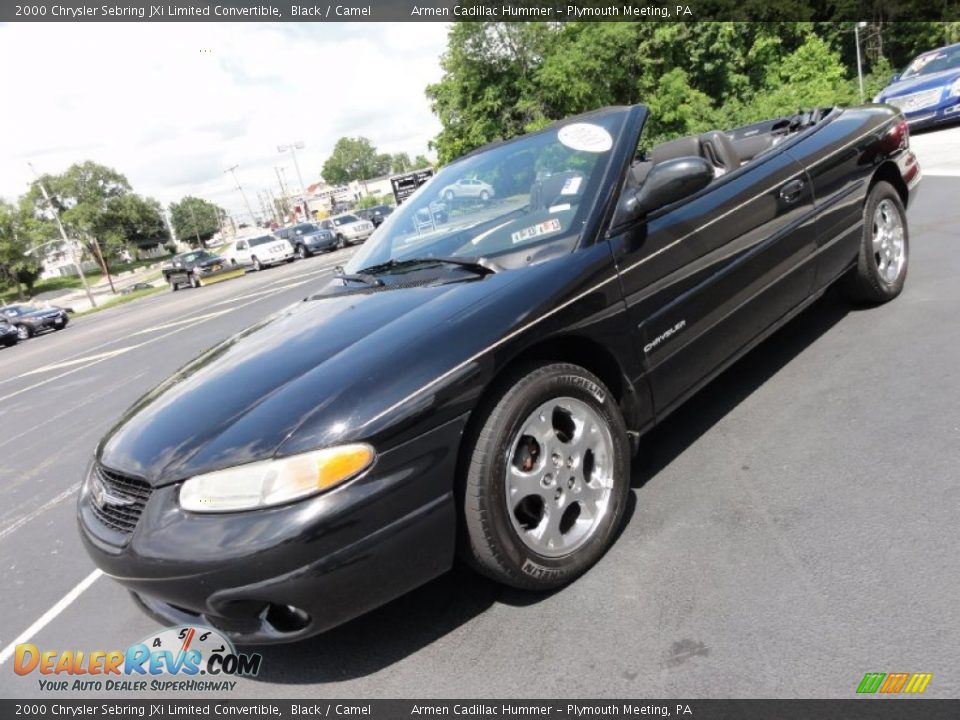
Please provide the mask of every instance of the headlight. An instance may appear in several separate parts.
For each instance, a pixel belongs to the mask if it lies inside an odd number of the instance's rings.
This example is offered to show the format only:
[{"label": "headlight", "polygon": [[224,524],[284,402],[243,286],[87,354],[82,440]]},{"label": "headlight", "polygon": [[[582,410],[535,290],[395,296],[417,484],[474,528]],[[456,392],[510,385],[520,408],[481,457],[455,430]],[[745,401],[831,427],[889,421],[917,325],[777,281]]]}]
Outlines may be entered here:
[{"label": "headlight", "polygon": [[375,458],[373,447],[366,444],[351,444],[338,447],[324,449],[285,458],[257,462],[193,477],[187,480],[180,489],[179,500],[182,509],[194,512],[228,512],[253,509],[288,503],[329,489],[350,479],[369,467]]},{"label": "headlight", "polygon": [[960,96],[960,78],[957,78],[952,84],[949,89],[948,93],[948,97],[953,97]]}]

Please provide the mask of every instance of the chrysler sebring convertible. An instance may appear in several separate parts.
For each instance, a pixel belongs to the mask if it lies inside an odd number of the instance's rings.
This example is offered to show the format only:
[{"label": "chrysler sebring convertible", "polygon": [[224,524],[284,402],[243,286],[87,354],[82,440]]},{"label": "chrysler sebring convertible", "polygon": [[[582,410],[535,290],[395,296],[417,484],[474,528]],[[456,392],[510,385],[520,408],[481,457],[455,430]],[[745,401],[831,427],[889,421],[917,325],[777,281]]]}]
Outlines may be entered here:
[{"label": "chrysler sebring convertible", "polygon": [[[540,592],[569,583],[596,563],[615,538],[629,495],[631,461],[640,437],[693,393],[837,282],[855,303],[876,304],[898,296],[907,275],[909,238],[905,211],[921,179],[903,115],[890,106],[814,110],[729,131],[714,131],[651,146],[642,138],[645,106],[607,108],[565,120],[535,133],[482,148],[446,166],[389,216],[367,244],[310,296],[212,348],[137,401],[97,446],[82,485],[77,511],[83,542],[99,568],[127,588],[146,611],[167,624],[204,622],[244,644],[284,642],[315,634],[351,619],[449,570],[458,556],[481,573],[512,587]],[[442,223],[415,223],[446,186],[476,178],[495,188],[494,202],[457,209]]]}]

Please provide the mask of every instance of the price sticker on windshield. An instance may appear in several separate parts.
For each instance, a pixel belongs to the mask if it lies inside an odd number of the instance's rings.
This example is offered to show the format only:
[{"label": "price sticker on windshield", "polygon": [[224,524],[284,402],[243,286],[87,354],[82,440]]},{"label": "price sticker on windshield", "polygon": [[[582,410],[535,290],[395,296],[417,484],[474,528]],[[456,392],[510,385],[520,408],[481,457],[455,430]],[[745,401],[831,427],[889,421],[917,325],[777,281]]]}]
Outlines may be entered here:
[{"label": "price sticker on windshield", "polygon": [[514,245],[543,235],[558,232],[561,228],[561,224],[559,220],[555,219],[551,219],[533,226],[522,229],[511,234],[511,239]]},{"label": "price sticker on windshield", "polygon": [[574,123],[561,127],[558,132],[558,140],[565,146],[574,150],[592,153],[602,153],[611,149],[613,142],[610,132],[602,126],[592,123]]}]

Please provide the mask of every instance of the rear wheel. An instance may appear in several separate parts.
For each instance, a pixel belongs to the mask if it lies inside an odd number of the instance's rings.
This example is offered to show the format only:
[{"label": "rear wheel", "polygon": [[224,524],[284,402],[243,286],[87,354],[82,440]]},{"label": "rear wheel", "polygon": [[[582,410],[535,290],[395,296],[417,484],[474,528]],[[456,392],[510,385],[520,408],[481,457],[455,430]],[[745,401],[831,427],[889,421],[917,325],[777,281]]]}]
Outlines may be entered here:
[{"label": "rear wheel", "polygon": [[169,285],[172,292],[176,292],[179,288],[179,286],[177,282],[172,279],[169,280]]},{"label": "rear wheel", "polygon": [[343,236],[338,234],[337,236],[336,249],[342,249],[346,247],[346,242]]},{"label": "rear wheel", "polygon": [[516,376],[495,401],[474,438],[462,488],[462,505],[464,524],[461,553],[478,571],[503,583],[523,589],[546,590],[571,581],[595,563],[607,549],[623,517],[629,490],[629,447],[624,422],[614,397],[599,379],[581,367],[568,364],[550,364]]},{"label": "rear wheel", "polygon": [[261,271],[263,267],[259,259],[254,256],[252,259],[252,266],[255,271]]},{"label": "rear wheel", "polygon": [[841,287],[847,296],[856,302],[883,303],[893,299],[901,293],[906,279],[908,264],[909,234],[904,207],[897,191],[888,182],[880,181],[873,186],[864,207],[864,225],[857,265],[841,280]]},{"label": "rear wheel", "polygon": [[25,340],[32,337],[33,333],[31,329],[24,325],[17,325],[17,334],[18,340]]}]

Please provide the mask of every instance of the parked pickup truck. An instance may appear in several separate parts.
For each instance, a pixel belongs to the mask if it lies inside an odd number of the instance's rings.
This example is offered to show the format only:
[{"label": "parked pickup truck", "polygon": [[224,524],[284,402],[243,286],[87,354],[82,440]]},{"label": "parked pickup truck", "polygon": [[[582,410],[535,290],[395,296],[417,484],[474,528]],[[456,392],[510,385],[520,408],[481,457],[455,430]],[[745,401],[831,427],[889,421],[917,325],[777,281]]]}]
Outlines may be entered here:
[{"label": "parked pickup truck", "polygon": [[177,291],[181,285],[188,285],[194,288],[232,278],[244,274],[243,268],[232,266],[219,256],[204,250],[198,250],[175,255],[169,265],[162,268],[162,272],[165,280],[169,285],[172,291]]}]

